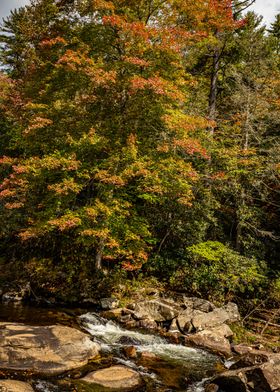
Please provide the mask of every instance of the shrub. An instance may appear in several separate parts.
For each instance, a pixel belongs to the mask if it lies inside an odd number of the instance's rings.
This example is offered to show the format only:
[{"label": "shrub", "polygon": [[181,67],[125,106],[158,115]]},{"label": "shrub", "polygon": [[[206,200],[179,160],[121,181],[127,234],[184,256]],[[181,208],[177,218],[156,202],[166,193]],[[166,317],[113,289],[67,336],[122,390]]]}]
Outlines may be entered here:
[{"label": "shrub", "polygon": [[253,258],[246,257],[241,255],[227,246],[219,242],[209,241],[190,246],[186,250],[186,257],[184,262],[172,277],[171,282],[173,286],[184,286],[185,289],[199,295],[220,299],[228,299],[241,294],[244,296],[258,295],[266,283],[265,270],[266,272],[266,264]]}]

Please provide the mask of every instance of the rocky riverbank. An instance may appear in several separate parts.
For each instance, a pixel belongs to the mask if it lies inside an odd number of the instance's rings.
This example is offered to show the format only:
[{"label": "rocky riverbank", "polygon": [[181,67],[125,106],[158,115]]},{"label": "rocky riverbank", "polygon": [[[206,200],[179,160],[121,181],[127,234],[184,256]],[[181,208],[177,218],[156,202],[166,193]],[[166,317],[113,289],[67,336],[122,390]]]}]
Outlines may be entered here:
[{"label": "rocky riverbank", "polygon": [[[240,315],[236,304],[230,302],[219,308],[209,301],[177,294],[173,296],[157,295],[153,298],[129,303],[124,307],[119,307],[119,300],[115,298],[103,298],[99,304],[101,318],[94,316],[71,317],[58,312],[59,316],[53,325],[29,325],[25,323],[0,322],[0,374],[2,391],[42,391],[34,378],[59,377],[59,389],[46,389],[46,391],[95,391],[98,387],[108,390],[137,391],[179,391],[192,386],[193,382],[207,376],[204,387],[200,384],[199,389],[187,389],[191,391],[222,392],[280,392],[280,354],[266,351],[261,347],[255,347],[242,344],[234,344],[234,333],[231,327],[240,322]],[[218,367],[213,365],[219,362],[210,356],[203,365],[203,352],[192,351],[192,347],[196,350],[203,349],[220,357],[221,361]],[[191,355],[197,356],[193,361],[193,370],[201,364],[206,367],[199,375],[191,376]],[[20,302],[20,295],[10,295],[3,296],[3,301]],[[160,379],[159,386],[155,383],[149,384],[152,374]],[[153,335],[137,335],[136,330],[146,331]],[[173,352],[167,362],[165,357],[169,349]],[[59,317],[64,323],[69,325],[59,325]],[[113,320],[118,324],[111,324],[105,320]],[[183,370],[184,366],[189,368],[187,373]],[[145,339],[149,342],[148,346],[143,343]],[[221,363],[227,364],[227,370]],[[110,345],[110,350],[103,356]]]}]

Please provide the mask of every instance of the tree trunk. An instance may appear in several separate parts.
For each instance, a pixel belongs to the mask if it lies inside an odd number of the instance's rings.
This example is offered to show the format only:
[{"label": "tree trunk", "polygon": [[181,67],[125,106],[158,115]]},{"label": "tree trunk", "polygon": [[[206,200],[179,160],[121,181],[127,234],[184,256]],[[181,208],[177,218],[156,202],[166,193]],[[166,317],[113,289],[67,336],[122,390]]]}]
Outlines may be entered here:
[{"label": "tree trunk", "polygon": [[95,266],[97,270],[102,270],[102,260],[104,248],[104,240],[100,240],[100,242],[98,246],[96,251],[95,262]]},{"label": "tree trunk", "polygon": [[[214,52],[213,59],[213,65],[212,69],[211,82],[209,96],[209,108],[208,112],[209,118],[212,122],[216,120],[216,109],[217,95],[218,79],[218,75],[220,63],[220,50],[216,48]],[[214,126],[212,125],[210,131],[212,136],[214,133]]]}]

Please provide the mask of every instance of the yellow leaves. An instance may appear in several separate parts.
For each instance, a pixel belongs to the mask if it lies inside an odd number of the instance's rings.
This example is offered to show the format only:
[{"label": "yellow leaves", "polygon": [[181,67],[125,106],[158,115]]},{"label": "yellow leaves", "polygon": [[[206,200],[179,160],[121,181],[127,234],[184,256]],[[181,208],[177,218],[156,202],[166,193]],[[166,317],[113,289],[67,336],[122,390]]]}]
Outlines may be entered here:
[{"label": "yellow leaves", "polygon": [[63,232],[77,227],[81,225],[82,222],[80,218],[72,213],[67,213],[61,217],[54,219],[49,220],[48,223],[51,226],[58,229]]},{"label": "yellow leaves", "polygon": [[67,195],[71,193],[78,193],[82,188],[82,186],[81,185],[76,183],[73,178],[69,178],[71,179],[63,179],[63,181],[59,183],[48,185],[47,189],[54,192],[58,195],[66,196]]},{"label": "yellow leaves", "polygon": [[23,133],[25,135],[29,135],[32,131],[40,129],[45,128],[53,124],[53,121],[49,119],[42,117],[38,117],[40,116],[33,118],[30,122],[29,126],[28,127]]},{"label": "yellow leaves", "polygon": [[96,238],[105,240],[106,239],[109,237],[110,231],[108,228],[104,228],[102,229],[88,229],[81,231],[81,234],[82,236]]},{"label": "yellow leaves", "polygon": [[142,59],[138,57],[131,57],[125,56],[123,59],[123,61],[128,63],[134,65],[141,67],[148,67],[150,66],[150,62],[146,60]]},{"label": "yellow leaves", "polygon": [[167,114],[162,117],[163,120],[166,124],[168,128],[177,132],[178,133],[186,134],[190,132],[193,132],[197,130],[206,129],[211,125],[209,121],[203,117],[195,117],[185,114],[179,110],[169,110]]},{"label": "yellow leaves", "polygon": [[113,2],[108,0],[91,0],[91,3],[90,1],[93,10],[106,10],[113,11],[115,7]]},{"label": "yellow leaves", "polygon": [[117,187],[120,187],[125,185],[125,181],[120,177],[122,176],[114,175],[110,174],[109,171],[105,170],[99,170],[96,174],[94,178],[102,183],[110,185],[113,185]]},{"label": "yellow leaves", "polygon": [[15,209],[19,209],[24,206],[24,203],[20,202],[9,202],[11,203],[7,203],[4,205],[6,209],[11,210]]},{"label": "yellow leaves", "polygon": [[42,233],[36,228],[27,228],[29,229],[22,230],[18,235],[18,236],[22,241],[26,241],[35,238],[36,238]]}]

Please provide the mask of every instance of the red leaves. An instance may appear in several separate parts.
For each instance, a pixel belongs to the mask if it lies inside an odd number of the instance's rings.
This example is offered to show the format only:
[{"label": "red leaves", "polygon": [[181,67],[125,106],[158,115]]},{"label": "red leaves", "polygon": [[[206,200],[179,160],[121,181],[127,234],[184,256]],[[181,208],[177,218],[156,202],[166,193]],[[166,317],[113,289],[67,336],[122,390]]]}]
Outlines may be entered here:
[{"label": "red leaves", "polygon": [[147,79],[139,76],[135,76],[130,80],[131,86],[131,92],[132,94],[140,90],[151,90],[158,95],[162,95],[174,100],[184,100],[184,94],[179,90],[177,86],[170,82],[158,76],[154,76]]},{"label": "red leaves", "polygon": [[63,46],[67,44],[67,41],[63,38],[58,36],[58,37],[46,40],[41,41],[40,45],[42,46],[40,47],[48,47],[50,48],[54,46],[59,44]]}]

